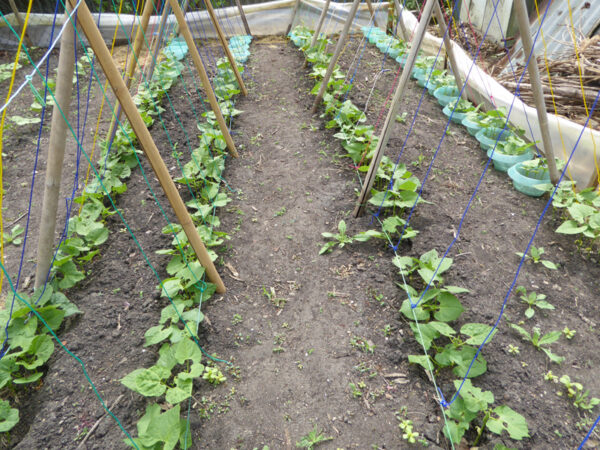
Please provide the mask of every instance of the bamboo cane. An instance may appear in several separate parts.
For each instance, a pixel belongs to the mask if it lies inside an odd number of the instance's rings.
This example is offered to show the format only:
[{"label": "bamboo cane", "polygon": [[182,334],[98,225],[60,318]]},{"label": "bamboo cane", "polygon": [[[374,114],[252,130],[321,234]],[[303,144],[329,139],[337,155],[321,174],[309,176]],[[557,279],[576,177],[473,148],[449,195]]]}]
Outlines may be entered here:
[{"label": "bamboo cane", "polygon": [[290,21],[287,27],[285,32],[285,36],[287,36],[290,31],[294,21],[299,6],[300,0],[295,0],[295,1],[291,16]]},{"label": "bamboo cane", "polygon": [[244,10],[240,2],[240,0],[235,0],[235,2],[239,11],[241,19],[243,23],[245,30],[247,34],[248,35],[252,36],[249,25],[246,18]]},{"label": "bamboo cane", "polygon": [[64,157],[65,146],[73,83],[73,77],[75,60],[74,47],[74,31],[71,21],[68,17],[71,8],[67,7],[65,13],[67,24],[61,37],[61,41],[56,85],[55,102],[52,115],[43,200],[42,207],[37,254],[37,261],[34,285],[36,289],[45,284],[50,271],[55,237],[56,221]]},{"label": "bamboo cane", "polygon": [[[550,178],[554,185],[558,182],[559,177],[556,165],[552,142],[548,128],[548,116],[542,89],[538,67],[535,55],[531,56],[528,68],[533,95],[537,113],[544,151],[547,162]],[[532,52],[533,45],[530,33],[529,20],[525,2],[524,0],[515,0],[514,5],[518,21],[519,29],[524,51],[524,55],[530,55]]]},{"label": "bamboo cane", "polygon": [[410,74],[412,70],[419,50],[426,32],[426,28],[430,20],[433,8],[437,0],[427,0],[421,18],[414,36],[410,50],[392,101],[391,107],[386,118],[378,144],[373,158],[371,162],[356,206],[354,212],[354,216],[357,217],[363,214],[374,182],[376,174],[388,142],[391,131],[391,126],[397,113],[400,103],[403,97]]},{"label": "bamboo cane", "polygon": [[[372,5],[372,4],[371,0],[366,0],[366,3],[370,14],[373,19],[373,25],[374,23],[375,27],[379,27],[378,26],[376,19],[375,11]],[[384,29],[385,31],[385,28]]]},{"label": "bamboo cane", "polygon": [[220,107],[213,90],[199,53],[188,26],[185,20],[183,13],[176,0],[169,0],[173,12],[179,24],[180,30],[187,44],[195,66],[199,75],[209,101],[229,150],[233,157],[239,157],[224,119],[221,112]]},{"label": "bamboo cane", "polygon": [[356,14],[360,1],[361,0],[354,0],[350,9],[350,11],[339,38],[335,50],[323,79],[322,79],[320,88],[310,113],[314,114],[317,111],[325,92],[330,78],[336,65],[347,38],[348,32]]},{"label": "bamboo cane", "polygon": [[[132,56],[129,62],[129,66],[126,71],[125,78],[125,84],[129,90],[137,67],[138,61],[140,57],[140,52],[146,36],[147,29],[154,4],[153,0],[146,0],[139,25],[137,29],[134,41]],[[116,113],[111,120],[111,121],[107,135],[109,143],[112,143],[115,135],[122,111],[120,104]]]},{"label": "bamboo cane", "polygon": [[[85,2],[81,2],[78,11],[78,24],[82,29],[96,56],[135,133],[145,154],[148,158],[153,169],[189,241],[205,271],[210,281],[217,285],[217,292],[221,293],[225,292],[225,287],[195,227],[191,217],[175,185],[145,124],[142,119],[132,98],[116,66]],[[72,7],[77,4],[77,0],[68,0]]]},{"label": "bamboo cane", "polygon": [[[460,91],[463,85],[462,79],[458,70],[458,66],[453,49],[452,44],[447,32],[447,28],[444,16],[441,8],[438,2],[436,0],[434,7],[434,13],[440,29],[440,32],[443,37],[444,46],[449,59],[451,69],[455,78],[456,85]],[[466,92],[466,89],[462,89],[461,99],[468,100]]]},{"label": "bamboo cane", "polygon": [[[241,91],[245,97],[248,93],[240,73],[238,69],[236,61],[232,54],[227,42],[227,40],[222,30],[218,21],[212,5],[210,0],[204,0],[206,7],[212,22],[222,46],[230,63]],[[174,0],[170,0],[172,8],[175,10],[173,3]]]},{"label": "bamboo cane", "polygon": [[[326,2],[321,13],[317,26],[315,30],[311,41],[310,48],[314,47],[318,41],[318,37],[328,11],[330,3],[331,0],[326,0]],[[308,60],[304,60],[304,66],[305,68],[308,64]]]},{"label": "bamboo cane", "polygon": [[158,58],[162,40],[163,40],[165,31],[166,30],[167,20],[170,13],[170,6],[168,3],[163,6],[163,10],[159,24],[157,36],[153,43],[151,52],[152,56],[147,69],[146,74],[146,78],[149,82],[151,81]]},{"label": "bamboo cane", "polygon": [[[14,0],[9,0],[9,3],[20,29],[23,29],[24,23],[17,7]],[[26,30],[25,35],[25,40],[27,47],[32,47],[33,45],[31,40],[28,35]]]}]

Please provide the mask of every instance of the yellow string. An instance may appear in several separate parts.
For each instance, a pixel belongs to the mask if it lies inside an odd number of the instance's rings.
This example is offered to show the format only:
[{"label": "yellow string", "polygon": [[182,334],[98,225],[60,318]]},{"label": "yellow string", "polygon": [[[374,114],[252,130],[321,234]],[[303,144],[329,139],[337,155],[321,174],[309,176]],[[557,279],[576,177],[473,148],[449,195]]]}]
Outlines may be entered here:
[{"label": "yellow string", "polygon": [[[549,65],[547,55],[547,47],[545,39],[543,30],[541,26],[541,19],[537,0],[535,0],[535,6],[537,15],[537,19],[540,27],[540,33],[542,40],[544,48],[544,61],[548,78],[549,85],[554,112],[555,115],[558,116],[558,111],[555,99]],[[561,129],[560,123],[557,119],[557,125],[559,134],[561,141],[564,158],[565,162],[569,159],[566,151],[566,147],[563,135]],[[569,167],[567,167],[567,173],[570,179],[573,180]]]},{"label": "yellow string", "polygon": [[[91,169],[91,163],[93,159],[99,133],[99,127],[102,117],[103,108],[105,104],[105,96],[102,96],[101,107],[100,105],[99,113],[97,118],[95,131],[93,139],[92,148],[89,159],[90,161],[87,168],[86,175],[84,182],[83,192],[82,196],[84,201],[86,194],[86,190],[89,180]],[[115,46],[118,27],[115,27],[110,51],[110,55],[113,56]],[[120,14],[122,9],[123,4],[123,0],[121,0],[119,6],[118,14]],[[80,205],[78,214],[81,214],[84,202],[83,200]],[[103,89],[104,92],[106,92],[108,85],[108,80],[106,80]]]},{"label": "yellow string", "polygon": [[[8,108],[5,108],[2,113],[2,116],[0,120],[0,264],[4,265],[4,228],[2,212],[3,200],[3,165],[2,161],[3,143],[3,134],[6,115]],[[13,66],[9,89],[6,97],[5,104],[9,101],[13,88],[21,50],[26,32],[27,27],[33,2],[33,0],[29,0],[26,16],[24,21],[18,46]],[[4,276],[3,271],[0,275],[0,291],[1,293]]]},{"label": "yellow string", "polygon": [[[587,115],[589,116],[589,112],[586,101],[584,85],[582,76],[581,65],[575,32],[574,22],[570,0],[567,1],[569,12],[570,27],[569,29],[573,42],[577,61],[577,65],[579,77],[580,85],[582,93],[584,107]],[[600,184],[600,167],[598,166],[597,155],[597,150],[595,141],[591,127],[590,128],[590,133],[592,140],[593,145],[593,149],[594,163],[596,168],[597,174],[598,183]]]}]

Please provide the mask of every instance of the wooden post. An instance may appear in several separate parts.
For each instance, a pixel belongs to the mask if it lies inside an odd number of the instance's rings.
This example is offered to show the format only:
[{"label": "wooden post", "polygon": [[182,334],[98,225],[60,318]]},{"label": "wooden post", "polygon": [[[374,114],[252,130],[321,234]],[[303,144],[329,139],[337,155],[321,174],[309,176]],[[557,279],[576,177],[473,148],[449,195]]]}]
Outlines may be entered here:
[{"label": "wooden post", "polygon": [[34,286],[37,288],[44,285],[48,276],[51,266],[55,238],[56,220],[60,190],[66,138],[68,127],[67,119],[69,115],[73,83],[73,77],[75,60],[74,47],[74,29],[68,15],[72,9],[67,7],[65,13],[66,26],[61,37],[61,41],[56,85],[55,102],[53,109],[49,142],[44,191],[37,254],[37,261]]},{"label": "wooden post", "polygon": [[[85,2],[81,2],[78,11],[78,23],[84,33],[129,121],[172,207],[199,261],[203,266],[210,281],[216,284],[218,293],[225,293],[225,287],[195,227],[191,217],[175,185],[145,124],[142,119],[132,98],[117,68]],[[68,0],[72,7],[76,5],[78,0]]]},{"label": "wooden post", "polygon": [[299,6],[300,0],[296,0],[293,8],[292,13],[289,24],[286,29],[284,37],[285,36],[287,36],[290,31],[294,21]]},{"label": "wooden post", "polygon": [[539,124],[544,150],[543,152],[546,158],[551,180],[554,185],[558,182],[559,176],[556,166],[552,142],[548,128],[548,117],[537,63],[537,59],[533,51],[533,46],[529,28],[530,24],[525,2],[524,0],[515,0],[514,5],[517,17],[525,57],[530,56],[528,67],[532,91],[537,112]]},{"label": "wooden post", "polygon": [[211,85],[207,74],[193,38],[185,19],[183,13],[176,0],[169,0],[172,10],[176,17],[182,34],[187,44],[195,66],[205,90],[212,109],[215,115],[221,131],[226,142],[231,155],[237,158],[238,154],[221,112],[220,107]]},{"label": "wooden post", "polygon": [[151,52],[152,56],[148,68],[146,72],[146,79],[150,82],[152,78],[155,67],[158,60],[161,43],[163,39],[166,28],[167,22],[168,17],[170,13],[170,6],[167,2],[163,7],[163,11],[161,17],[158,30],[157,37],[154,41]]},{"label": "wooden post", "polygon": [[344,27],[340,36],[333,55],[331,59],[327,70],[321,82],[322,83],[312,108],[311,114],[314,114],[317,110],[327,88],[328,82],[332,74],[338,59],[344,46],[351,25],[353,21],[360,2],[360,0],[353,0],[348,17],[345,23]]},{"label": "wooden post", "polygon": [[394,3],[397,11],[397,15],[400,31],[401,29],[402,38],[407,44],[410,39],[410,35],[407,31],[402,18],[403,12],[403,7],[400,5],[399,0],[394,0]]},{"label": "wooden post", "polygon": [[375,11],[372,5],[372,4],[371,0],[366,0],[366,3],[369,10],[369,12],[373,20],[373,25],[374,23],[375,27],[378,27],[377,21],[376,20]]},{"label": "wooden post", "polygon": [[[460,92],[463,85],[462,79],[458,70],[458,66],[452,46],[452,43],[448,35],[445,19],[441,8],[438,2],[436,0],[434,7],[434,13],[439,26],[441,35],[443,36],[443,40],[447,55],[450,63],[451,69],[454,75],[457,86]],[[462,89],[461,99],[468,100],[466,93],[466,89]]]},{"label": "wooden post", "polygon": [[239,0],[235,0],[235,2],[239,11],[241,19],[243,23],[245,30],[247,34],[248,35],[252,36],[249,25],[246,18],[245,13],[241,4]]},{"label": "wooden post", "polygon": [[[241,91],[244,96],[248,95],[247,94],[247,90],[243,81],[240,73],[238,69],[236,61],[232,54],[227,42],[227,40],[220,26],[211,3],[211,0],[204,0],[206,7],[214,27],[216,31],[222,46],[231,65],[231,69],[233,70]],[[169,0],[174,11],[176,10],[174,3],[177,4],[176,0]]]},{"label": "wooden post", "polygon": [[[320,16],[317,26],[315,30],[311,41],[310,48],[314,47],[317,43],[320,32],[321,29],[328,11],[330,3],[330,0],[326,0],[326,2]],[[305,68],[308,64],[308,60],[304,60],[304,66]]]},{"label": "wooden post", "polygon": [[314,31],[310,46],[311,48],[315,46],[318,40],[319,35],[326,16],[329,8],[330,2],[332,0],[326,0],[324,7],[319,18],[319,20],[317,26]]},{"label": "wooden post", "polygon": [[[140,22],[136,32],[133,46],[132,55],[127,69],[125,75],[125,84],[128,90],[130,88],[140,56],[142,45],[145,41],[146,34],[151,14],[153,10],[154,4],[154,0],[146,0]],[[122,110],[120,104],[116,113],[112,118],[107,135],[108,142],[112,143],[117,129],[117,125],[119,122]]]},{"label": "wooden post", "polygon": [[360,195],[353,215],[357,217],[363,214],[368,199],[382,158],[391,132],[391,127],[397,114],[400,103],[403,97],[410,74],[412,70],[425,33],[432,14],[433,6],[439,0],[427,0],[410,49],[409,53],[393,98],[390,110],[388,112],[376,150],[363,184],[363,188]]},{"label": "wooden post", "polygon": [[[10,6],[20,28],[23,29],[24,24],[22,18],[14,0],[9,0]],[[27,47],[32,47],[33,45],[26,31],[25,34],[25,40]]]},{"label": "wooden post", "polygon": [[[189,6],[189,0],[184,0],[183,4],[181,6],[182,11],[184,15],[185,15]],[[180,34],[180,30],[178,25],[176,25],[174,29],[174,33],[177,38]]]}]

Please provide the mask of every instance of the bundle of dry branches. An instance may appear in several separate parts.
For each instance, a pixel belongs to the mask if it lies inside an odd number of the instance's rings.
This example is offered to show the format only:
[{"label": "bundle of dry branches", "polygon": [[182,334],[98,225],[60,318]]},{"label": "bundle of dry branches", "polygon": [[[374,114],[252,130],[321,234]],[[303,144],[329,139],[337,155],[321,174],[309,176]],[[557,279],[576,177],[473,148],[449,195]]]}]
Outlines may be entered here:
[{"label": "bundle of dry branches", "polygon": [[[548,59],[548,68],[543,57],[538,57],[537,61],[541,78],[547,106],[549,112],[554,113],[554,107],[552,103],[551,94],[553,94],[558,113],[576,122],[583,124],[586,120],[590,109],[600,88],[600,36],[581,40],[578,44],[579,56],[579,63],[573,47],[573,49],[553,59]],[[533,97],[528,73],[526,72],[519,89],[522,100],[529,104],[533,104]],[[514,73],[510,72],[497,77],[498,81],[509,90],[514,91],[517,86]],[[600,107],[597,107],[589,123],[592,128],[598,129],[600,125]],[[524,69],[521,65],[515,70],[517,81],[522,74]],[[585,104],[581,86],[580,79],[583,83],[585,94]]]}]

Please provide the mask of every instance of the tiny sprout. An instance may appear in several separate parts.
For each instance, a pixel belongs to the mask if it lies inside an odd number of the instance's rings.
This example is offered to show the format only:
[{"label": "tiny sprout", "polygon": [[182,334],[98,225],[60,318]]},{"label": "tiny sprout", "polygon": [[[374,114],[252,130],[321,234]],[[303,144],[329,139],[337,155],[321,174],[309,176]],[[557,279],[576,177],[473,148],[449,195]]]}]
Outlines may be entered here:
[{"label": "tiny sprout", "polygon": [[562,331],[566,339],[570,340],[575,336],[576,332],[576,330],[571,330],[567,327],[565,325],[565,327]]},{"label": "tiny sprout", "polygon": [[549,371],[545,374],[544,375],[544,379],[548,381],[552,381],[556,383],[558,382],[558,377],[551,372],[553,371]]},{"label": "tiny sprout", "polygon": [[508,352],[513,355],[516,355],[520,353],[519,347],[511,344],[509,344],[508,348]]}]

